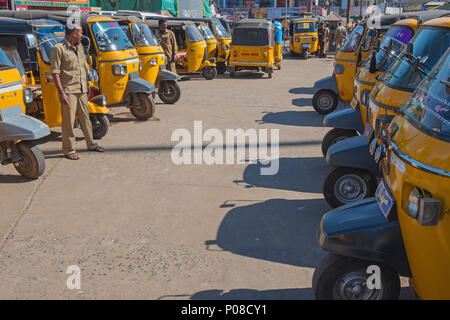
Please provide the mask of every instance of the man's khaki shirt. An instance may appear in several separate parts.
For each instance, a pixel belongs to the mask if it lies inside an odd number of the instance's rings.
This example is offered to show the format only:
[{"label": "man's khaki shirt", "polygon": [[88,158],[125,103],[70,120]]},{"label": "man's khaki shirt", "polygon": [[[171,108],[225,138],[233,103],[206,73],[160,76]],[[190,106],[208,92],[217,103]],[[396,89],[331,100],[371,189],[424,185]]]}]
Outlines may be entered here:
[{"label": "man's khaki shirt", "polygon": [[88,72],[86,62],[86,57],[83,45],[78,43],[77,51],[74,50],[66,39],[63,41],[57,44],[52,48],[50,53],[51,67],[51,73],[60,75],[61,84],[66,94],[71,93],[84,93],[88,91]]},{"label": "man's khaki shirt", "polygon": [[161,42],[160,44],[164,51],[164,52],[168,59],[173,59],[175,56],[178,50],[174,33],[170,30],[166,29],[164,33],[161,34]]}]

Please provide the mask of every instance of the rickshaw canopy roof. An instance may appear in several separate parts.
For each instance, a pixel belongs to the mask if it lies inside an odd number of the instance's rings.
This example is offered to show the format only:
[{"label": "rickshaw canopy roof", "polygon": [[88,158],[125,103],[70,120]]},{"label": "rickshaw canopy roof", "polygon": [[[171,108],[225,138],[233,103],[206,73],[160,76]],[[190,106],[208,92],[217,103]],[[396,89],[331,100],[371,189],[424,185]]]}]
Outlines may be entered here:
[{"label": "rickshaw canopy roof", "polygon": [[13,18],[0,17],[0,34],[5,35],[18,35],[33,34],[33,27],[46,26],[62,26],[62,24],[56,21],[48,19],[40,19],[28,20]]}]

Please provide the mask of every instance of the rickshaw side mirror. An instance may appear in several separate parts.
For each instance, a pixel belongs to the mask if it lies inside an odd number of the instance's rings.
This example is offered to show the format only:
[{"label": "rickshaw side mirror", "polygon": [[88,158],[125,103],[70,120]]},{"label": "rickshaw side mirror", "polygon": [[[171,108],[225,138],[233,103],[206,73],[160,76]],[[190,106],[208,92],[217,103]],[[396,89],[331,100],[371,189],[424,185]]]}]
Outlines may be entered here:
[{"label": "rickshaw side mirror", "polygon": [[38,48],[37,47],[37,42],[35,36],[32,34],[26,34],[25,36],[25,40],[27,48],[28,49]]}]

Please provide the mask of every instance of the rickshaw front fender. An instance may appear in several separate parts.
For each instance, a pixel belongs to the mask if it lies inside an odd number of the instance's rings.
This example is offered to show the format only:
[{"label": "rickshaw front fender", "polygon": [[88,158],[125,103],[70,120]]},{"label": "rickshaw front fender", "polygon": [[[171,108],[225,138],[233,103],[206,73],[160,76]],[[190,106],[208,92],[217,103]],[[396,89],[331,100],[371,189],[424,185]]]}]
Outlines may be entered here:
[{"label": "rickshaw front fender", "polygon": [[50,134],[50,130],[48,126],[41,121],[29,116],[23,114],[22,106],[17,105],[12,107],[0,110],[0,115],[2,120],[0,120],[0,142],[6,141],[25,140],[33,140],[41,138]]},{"label": "rickshaw front fender", "polygon": [[316,89],[316,91],[323,90],[329,90],[334,92],[338,96],[339,96],[338,91],[336,79],[334,75],[330,77],[323,78],[319,80],[314,83],[314,89]]},{"label": "rickshaw front fender", "polygon": [[388,265],[394,269],[402,276],[407,277],[411,277],[411,272],[408,261],[399,223],[397,220],[388,222],[380,210],[375,198],[371,198],[342,206],[327,213],[322,217],[318,232],[318,241],[320,245],[324,250],[341,255],[374,262]]},{"label": "rickshaw front fender", "polygon": [[157,82],[166,81],[170,81],[179,80],[180,78],[181,77],[177,74],[176,73],[165,70],[159,70],[157,77]]},{"label": "rickshaw front fender", "polygon": [[108,114],[109,110],[103,102],[107,102],[106,97],[102,94],[103,95],[98,95],[94,97],[88,101],[89,113],[92,114]]},{"label": "rickshaw front fender", "polygon": [[323,125],[327,127],[331,127],[343,129],[349,129],[358,131],[361,135],[364,131],[364,126],[359,108],[356,110],[352,108],[345,108],[345,109],[333,112],[325,116],[323,121]]},{"label": "rickshaw front fender", "polygon": [[129,79],[128,79],[124,95],[127,96],[131,93],[145,93],[149,94],[155,91],[156,87],[151,83],[139,77],[139,76],[138,72],[131,72],[129,75]]},{"label": "rickshaw front fender", "polygon": [[201,64],[200,69],[200,70],[206,67],[216,67],[216,64],[211,62],[207,60],[206,60]]},{"label": "rickshaw front fender", "polygon": [[369,149],[369,143],[364,135],[359,135],[341,140],[330,146],[327,152],[326,159],[328,165],[354,168],[358,168],[367,170],[376,176],[380,175],[378,167],[374,159],[370,154]]}]

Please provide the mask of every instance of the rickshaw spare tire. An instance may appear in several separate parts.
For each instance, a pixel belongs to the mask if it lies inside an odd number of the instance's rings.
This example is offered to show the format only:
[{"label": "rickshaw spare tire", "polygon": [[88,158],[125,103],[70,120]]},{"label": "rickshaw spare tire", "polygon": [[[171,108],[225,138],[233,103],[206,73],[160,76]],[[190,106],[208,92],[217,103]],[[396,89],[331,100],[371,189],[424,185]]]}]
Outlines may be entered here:
[{"label": "rickshaw spare tire", "polygon": [[207,80],[212,80],[217,77],[217,71],[216,67],[210,66],[206,66],[206,67],[202,69],[202,73],[203,77]]},{"label": "rickshaw spare tire", "polygon": [[173,104],[177,102],[180,98],[181,94],[181,89],[176,81],[165,81],[160,83],[160,85],[158,89],[158,95],[161,100],[165,103],[169,104]]},{"label": "rickshaw spare tire", "polygon": [[16,144],[17,150],[22,157],[22,161],[14,163],[14,166],[18,173],[25,178],[30,179],[36,179],[44,173],[45,169],[45,158],[41,150],[33,142],[29,141],[21,141],[20,143]]},{"label": "rickshaw spare tire", "polygon": [[220,74],[225,74],[225,73],[227,69],[227,67],[225,63],[221,62],[219,63],[217,63],[217,73]]},{"label": "rickshaw spare tire", "polygon": [[324,158],[325,157],[330,146],[341,140],[348,138],[353,137],[358,135],[356,131],[355,130],[347,129],[334,128],[330,130],[329,130],[323,138],[321,147]]},{"label": "rickshaw spare tire", "polygon": [[[400,278],[398,273],[389,266],[376,262],[367,261],[339,255],[332,253],[328,253],[319,263],[314,271],[312,285],[315,299],[320,300],[341,300],[345,299],[364,300],[393,300],[398,299],[400,292]],[[381,277],[380,281],[381,289],[369,289],[367,286],[367,281],[371,274],[367,272],[367,268],[371,265],[375,265],[379,267],[381,272]]]},{"label": "rickshaw spare tire", "polygon": [[335,110],[338,104],[338,97],[333,91],[325,89],[322,89],[315,93],[312,100],[313,106],[313,107],[318,113],[322,114],[326,114],[330,113]]},{"label": "rickshaw spare tire", "polygon": [[138,95],[139,101],[139,105],[137,106],[133,106],[130,108],[130,112],[135,116],[137,120],[143,121],[147,120],[152,117],[155,111],[156,107],[155,103],[152,97],[149,95],[145,93],[139,93]]},{"label": "rickshaw spare tire", "polygon": [[104,137],[108,132],[110,127],[110,123],[108,118],[107,115],[90,115],[90,119],[92,124],[93,138],[96,139],[100,139]]}]

